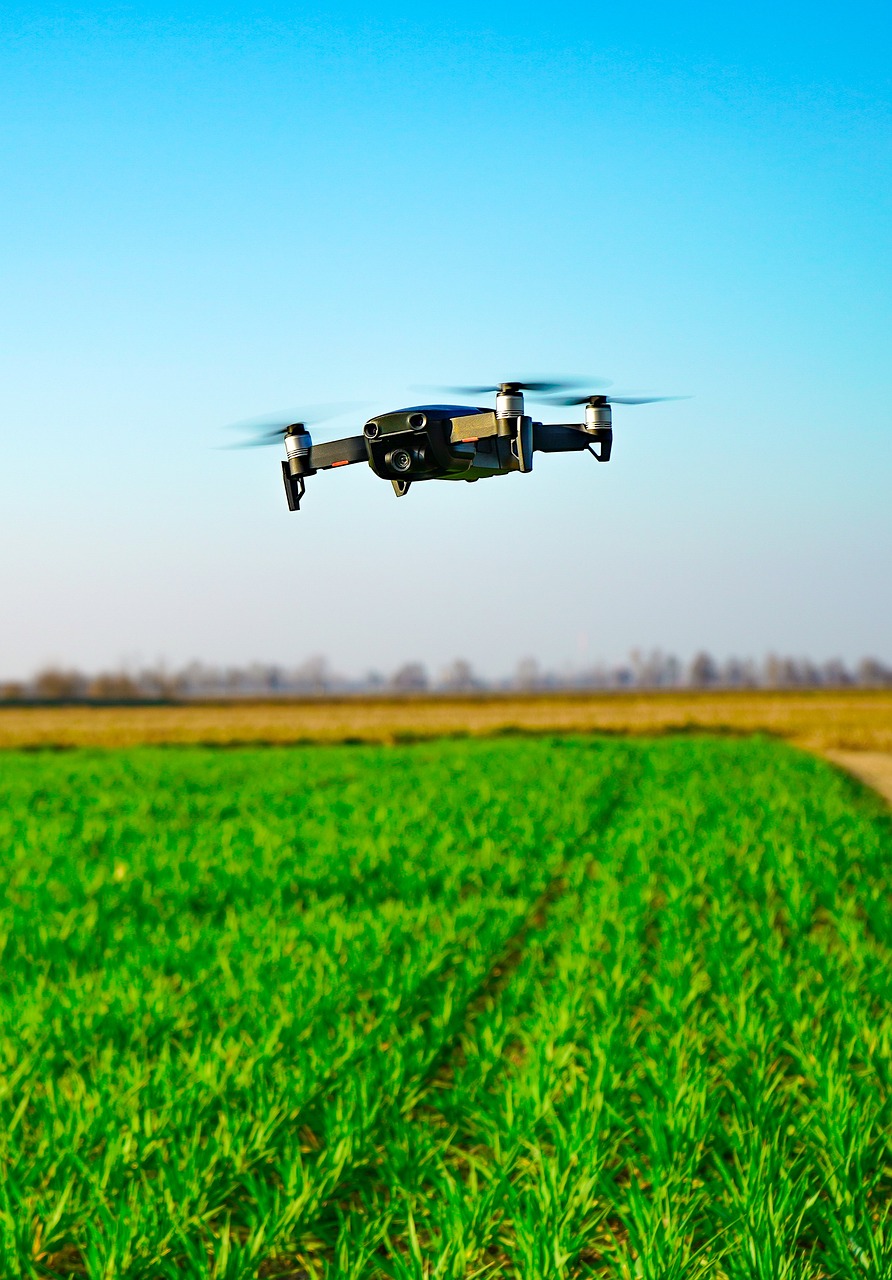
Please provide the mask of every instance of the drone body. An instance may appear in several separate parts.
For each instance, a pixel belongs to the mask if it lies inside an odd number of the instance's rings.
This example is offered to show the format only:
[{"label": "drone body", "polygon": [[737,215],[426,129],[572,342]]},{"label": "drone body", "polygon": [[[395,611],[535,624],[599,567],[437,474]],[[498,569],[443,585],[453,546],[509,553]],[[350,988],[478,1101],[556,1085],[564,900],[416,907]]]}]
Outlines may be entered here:
[{"label": "drone body", "polygon": [[609,461],[612,439],[610,398],[597,394],[577,403],[585,403],[585,422],[580,424],[542,424],[525,414],[523,389],[535,389],[543,384],[503,383],[496,389],[496,410],[473,406],[446,404],[421,405],[377,415],[366,422],[361,435],[315,445],[303,423],[290,424],[283,432],[287,457],[282,467],[289,508],[298,511],[307,478],[319,471],[365,461],[381,479],[390,480],[398,497],[405,495],[413,483],[432,479],[473,481],[492,476],[532,470],[534,452],[552,453],[589,450],[601,462]]}]

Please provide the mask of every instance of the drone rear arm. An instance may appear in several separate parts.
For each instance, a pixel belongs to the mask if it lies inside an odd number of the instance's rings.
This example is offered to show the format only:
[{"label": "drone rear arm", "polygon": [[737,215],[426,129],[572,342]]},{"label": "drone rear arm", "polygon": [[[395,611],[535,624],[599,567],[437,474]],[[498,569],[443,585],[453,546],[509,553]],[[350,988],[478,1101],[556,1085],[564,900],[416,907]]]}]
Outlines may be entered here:
[{"label": "drone rear arm", "polygon": [[[598,461],[607,462],[610,457],[612,442],[612,429],[608,427],[601,427],[591,430],[577,424],[553,424],[533,423],[533,451],[548,453],[589,450]],[[600,445],[600,449],[597,453],[592,446],[596,444]]]}]

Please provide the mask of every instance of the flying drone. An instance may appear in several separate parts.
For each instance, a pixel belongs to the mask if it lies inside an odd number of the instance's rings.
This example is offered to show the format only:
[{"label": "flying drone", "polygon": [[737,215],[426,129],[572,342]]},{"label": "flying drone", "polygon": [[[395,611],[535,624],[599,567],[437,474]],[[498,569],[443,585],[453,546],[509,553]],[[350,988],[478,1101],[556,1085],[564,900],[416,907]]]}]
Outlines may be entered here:
[{"label": "flying drone", "polygon": [[[495,408],[454,404],[423,404],[375,415],[366,421],[360,434],[326,442],[313,442],[308,422],[296,421],[276,426],[249,443],[268,444],[284,441],[286,457],[281,463],[289,510],[299,510],[308,478],[322,471],[366,462],[379,478],[390,481],[398,498],[406,495],[413,484],[428,480],[474,481],[513,472],[530,473],[535,453],[590,452],[599,463],[609,462],[612,445],[612,404],[635,405],[682,398],[661,396],[622,396],[569,392],[580,383],[548,381],[510,381],[491,386],[451,388],[453,393],[477,396],[495,394]],[[533,420],[525,411],[524,391],[543,403],[558,406],[585,406],[583,423],[545,423]]]}]

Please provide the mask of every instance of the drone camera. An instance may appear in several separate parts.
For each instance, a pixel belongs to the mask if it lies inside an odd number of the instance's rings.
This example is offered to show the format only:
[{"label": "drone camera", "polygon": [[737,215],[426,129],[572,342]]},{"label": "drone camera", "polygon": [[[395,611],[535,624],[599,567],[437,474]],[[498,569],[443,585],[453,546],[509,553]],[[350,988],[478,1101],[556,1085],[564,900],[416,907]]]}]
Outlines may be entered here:
[{"label": "drone camera", "polygon": [[469,461],[454,454],[450,446],[451,418],[443,406],[413,406],[408,409],[387,414],[365,423],[364,434],[370,467],[382,478],[392,480],[397,476],[414,481],[462,471],[469,466]]},{"label": "drone camera", "polygon": [[387,466],[400,473],[408,472],[412,467],[413,460],[412,456],[408,450],[401,448],[397,448],[388,452],[385,457],[385,462]]}]

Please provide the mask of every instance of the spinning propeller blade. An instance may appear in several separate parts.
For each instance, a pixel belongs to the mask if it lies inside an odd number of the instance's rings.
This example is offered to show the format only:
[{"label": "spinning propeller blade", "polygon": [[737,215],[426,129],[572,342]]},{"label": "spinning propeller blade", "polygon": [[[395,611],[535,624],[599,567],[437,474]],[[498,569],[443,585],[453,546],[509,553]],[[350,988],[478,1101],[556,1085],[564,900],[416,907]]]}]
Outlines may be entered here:
[{"label": "spinning propeller blade", "polygon": [[361,402],[345,402],[308,406],[266,415],[259,418],[228,424],[228,429],[249,433],[249,438],[237,443],[220,447],[228,449],[237,449],[261,447],[279,443],[284,437],[288,428],[293,425],[301,424],[309,428],[360,408]]},{"label": "spinning propeller blade", "polygon": [[636,405],[659,402],[683,400],[691,397],[686,395],[678,396],[627,396],[603,395],[599,393],[595,395],[561,397],[549,397],[547,403],[557,406],[581,406],[596,400],[610,404]]},{"label": "spinning propeller blade", "polygon": [[502,390],[520,392],[526,391],[538,395],[585,386],[608,386],[609,382],[601,379],[581,378],[565,379],[505,381],[499,384],[466,386],[450,386],[443,389],[455,394],[468,395],[481,395],[498,393]]}]

